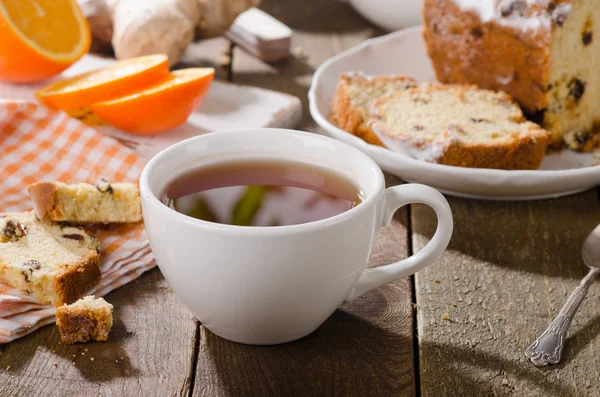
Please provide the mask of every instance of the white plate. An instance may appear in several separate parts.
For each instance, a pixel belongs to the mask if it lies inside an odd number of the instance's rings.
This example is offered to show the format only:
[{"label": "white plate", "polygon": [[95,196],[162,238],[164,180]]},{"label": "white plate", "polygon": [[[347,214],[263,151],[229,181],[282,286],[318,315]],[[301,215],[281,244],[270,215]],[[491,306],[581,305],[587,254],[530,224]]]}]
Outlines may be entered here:
[{"label": "white plate", "polygon": [[600,159],[592,153],[577,153],[567,150],[546,156],[539,170],[515,171],[455,167],[426,162],[370,144],[336,127],[328,121],[331,111],[331,105],[340,72],[360,71],[370,75],[401,74],[411,75],[420,81],[430,81],[436,79],[425,49],[421,34],[421,27],[415,27],[366,41],[360,45],[334,56],[318,68],[314,75],[309,93],[310,113],[317,123],[331,136],[347,143],[367,153],[386,171],[407,181],[427,184],[451,195],[474,198],[508,200],[528,200],[563,196],[588,189],[600,184],[600,167],[591,166]]}]

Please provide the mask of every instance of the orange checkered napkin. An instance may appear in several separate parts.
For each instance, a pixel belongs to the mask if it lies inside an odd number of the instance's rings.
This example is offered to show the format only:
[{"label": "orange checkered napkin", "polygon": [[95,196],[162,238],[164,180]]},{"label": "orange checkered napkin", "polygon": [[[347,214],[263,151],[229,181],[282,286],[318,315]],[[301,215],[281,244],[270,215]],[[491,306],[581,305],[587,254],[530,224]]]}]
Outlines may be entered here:
[{"label": "orange checkered napkin", "polygon": [[[0,100],[0,212],[30,211],[32,207],[26,188],[30,184],[37,181],[60,181],[70,183],[82,182],[97,183],[102,177],[114,181],[125,181],[138,182],[144,163],[136,154],[116,141],[69,117],[65,113],[53,111],[32,103]],[[101,296],[137,278],[145,271],[155,266],[143,225],[136,224],[115,227],[97,234],[103,248],[101,259],[102,282],[88,293]],[[6,284],[0,283],[0,343],[6,343],[32,332],[40,327],[55,321],[53,306],[39,304],[31,297],[18,291]]]}]

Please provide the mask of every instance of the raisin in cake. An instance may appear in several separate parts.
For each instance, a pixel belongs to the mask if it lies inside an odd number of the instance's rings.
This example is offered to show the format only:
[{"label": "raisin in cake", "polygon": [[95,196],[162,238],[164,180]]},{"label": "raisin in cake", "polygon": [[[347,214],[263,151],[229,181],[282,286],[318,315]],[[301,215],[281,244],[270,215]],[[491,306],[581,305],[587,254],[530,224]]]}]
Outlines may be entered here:
[{"label": "raisin in cake", "polygon": [[334,97],[332,109],[332,121],[340,128],[355,135],[369,143],[377,145],[382,145],[379,139],[370,129],[366,123],[370,108],[373,102],[383,95],[416,86],[414,79],[404,76],[383,76],[369,77],[359,73],[352,73],[350,74],[341,74],[337,89]]},{"label": "raisin in cake", "polygon": [[33,206],[38,218],[44,220],[77,222],[106,223],[139,222],[142,218],[141,205],[138,186],[131,183],[111,183],[107,181],[103,181],[97,185],[83,183],[75,184],[67,184],[59,182],[41,182],[30,185],[28,191],[33,202]]},{"label": "raisin in cake", "polygon": [[41,303],[52,303],[56,305],[73,302],[100,281],[99,254],[100,247],[98,241],[80,228],[52,223],[37,220],[34,212],[0,213],[0,280],[32,295]]},{"label": "raisin in cake", "polygon": [[71,344],[81,342],[87,342],[91,340],[100,341],[107,341],[113,322],[112,314],[113,306],[102,298],[96,298],[92,296],[87,296],[71,304],[57,307],[56,312],[56,320],[61,336],[62,343]]},{"label": "raisin in cake", "polygon": [[534,123],[526,121],[520,108],[507,94],[479,89],[474,86],[431,84],[424,84],[417,87],[385,96],[376,101],[373,107],[369,121],[371,127],[390,150],[403,151],[418,159],[449,165],[468,167],[508,169],[535,169],[539,167],[547,148],[549,133]]},{"label": "raisin in cake", "polygon": [[566,141],[574,150],[583,148],[600,125],[600,107],[597,102],[600,97],[600,30],[600,7],[597,1],[571,0],[425,0],[423,12],[425,42],[439,81],[446,83],[475,84],[482,88],[505,91],[513,96],[533,119],[552,132],[551,140],[552,146],[559,147]]}]

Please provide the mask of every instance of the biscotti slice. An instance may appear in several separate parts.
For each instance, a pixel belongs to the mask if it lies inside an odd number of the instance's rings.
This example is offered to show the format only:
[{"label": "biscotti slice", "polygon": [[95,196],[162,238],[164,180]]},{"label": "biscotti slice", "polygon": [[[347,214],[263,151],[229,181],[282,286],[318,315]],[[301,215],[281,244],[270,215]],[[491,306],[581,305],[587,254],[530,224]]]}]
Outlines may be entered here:
[{"label": "biscotti slice", "polygon": [[534,123],[526,121],[520,109],[507,94],[478,89],[474,86],[467,86],[432,84],[424,84],[416,88],[381,97],[374,105],[370,119],[371,126],[388,148],[407,153],[413,157],[427,161],[456,166],[483,168],[512,169],[538,169],[548,145],[549,133]]},{"label": "biscotti slice", "polygon": [[417,86],[413,78],[405,76],[375,76],[371,77],[358,73],[349,73],[347,74],[341,74],[337,89],[334,98],[332,108],[332,121],[340,128],[362,139],[371,144],[378,145],[382,145],[379,139],[371,130],[366,123],[369,113],[370,108],[374,101],[383,95]]},{"label": "biscotti slice", "polygon": [[100,246],[97,240],[82,229],[38,220],[33,212],[0,213],[0,281],[32,295],[41,303],[50,303],[57,305],[73,302],[100,281],[99,254]]},{"label": "biscotti slice", "polygon": [[102,298],[96,298],[93,296],[87,296],[71,304],[57,307],[56,312],[56,322],[60,332],[62,342],[69,344],[73,344],[79,342],[87,342],[91,340],[100,341],[107,341],[113,322],[112,314],[113,306]]},{"label": "biscotti slice", "polygon": [[100,223],[112,223],[137,222],[142,219],[141,202],[137,185],[130,183],[112,183],[104,180],[97,185],[84,183],[68,184],[57,182],[41,182],[30,185],[28,191],[32,199],[35,212],[39,219],[57,221]]},{"label": "biscotti slice", "polygon": [[439,82],[459,84],[475,84],[481,88],[504,91],[513,96],[531,118],[552,132],[551,145],[560,147],[564,140],[571,149],[585,150],[593,146],[594,133],[600,129],[600,72],[600,8],[597,0],[526,0],[425,0],[423,14],[425,43]]}]

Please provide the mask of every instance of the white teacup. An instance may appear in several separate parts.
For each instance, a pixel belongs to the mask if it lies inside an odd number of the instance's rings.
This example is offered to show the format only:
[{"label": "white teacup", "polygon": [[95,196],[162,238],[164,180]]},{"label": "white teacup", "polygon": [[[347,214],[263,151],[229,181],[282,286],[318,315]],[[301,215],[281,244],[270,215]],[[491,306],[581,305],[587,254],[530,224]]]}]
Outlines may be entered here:
[{"label": "white teacup", "polygon": [[[342,302],[351,300],[372,289],[415,273],[440,257],[449,242],[453,227],[451,210],[445,198],[434,189],[423,185],[407,184],[386,189],[382,171],[368,156],[348,145],[333,139],[310,133],[278,129],[248,129],[213,133],[188,139],[165,149],[153,157],[142,172],[140,185],[144,220],[153,253],[162,272],[175,293],[206,328],[225,339],[248,344],[278,344],[301,338],[318,328]],[[197,167],[235,161],[262,160],[306,162],[328,168],[354,182],[364,195],[364,201],[348,211],[326,219],[300,225],[268,227],[247,227],[218,224],[191,218],[168,207],[158,199],[168,183],[179,176]],[[434,237],[420,252],[399,262],[382,267],[366,269],[377,230],[387,225],[398,208],[409,203],[423,203],[432,207],[438,216],[438,226]]]}]

